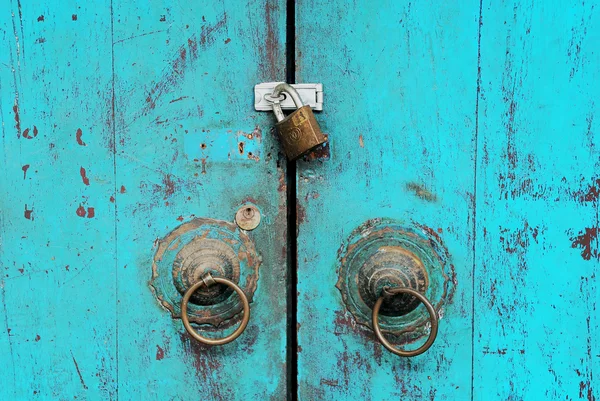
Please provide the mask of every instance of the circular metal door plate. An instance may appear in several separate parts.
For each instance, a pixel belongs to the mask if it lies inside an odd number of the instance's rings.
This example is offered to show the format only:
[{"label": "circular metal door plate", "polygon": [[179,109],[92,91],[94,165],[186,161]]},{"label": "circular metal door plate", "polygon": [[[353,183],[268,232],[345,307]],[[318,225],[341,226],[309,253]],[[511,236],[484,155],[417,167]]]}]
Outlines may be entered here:
[{"label": "circular metal door plate", "polygon": [[[178,227],[158,242],[158,248],[153,259],[151,287],[159,302],[177,318],[181,318],[181,301],[186,291],[201,279],[203,275],[209,273],[215,277],[222,277],[235,283],[244,291],[250,303],[256,289],[258,277],[258,270],[261,262],[251,239],[233,223],[205,218],[197,218]],[[222,285],[216,285],[209,288],[198,289],[190,299],[187,312],[190,322],[201,324],[207,324],[217,327],[226,325],[244,309],[238,298],[232,295],[232,289]]]},{"label": "circular metal door plate", "polygon": [[[439,314],[443,306],[451,301],[454,290],[454,274],[449,255],[438,234],[429,228],[415,224],[408,224],[388,219],[379,218],[367,221],[352,232],[348,239],[340,248],[338,263],[338,280],[336,287],[340,290],[343,301],[358,323],[372,329],[372,308],[381,294],[382,288],[386,286],[394,287],[398,286],[412,288],[422,293],[430,300]],[[428,334],[429,316],[425,308],[418,308],[419,302],[408,294],[392,298],[382,306],[379,320],[381,331],[392,336],[402,336],[402,341],[413,341]]]}]

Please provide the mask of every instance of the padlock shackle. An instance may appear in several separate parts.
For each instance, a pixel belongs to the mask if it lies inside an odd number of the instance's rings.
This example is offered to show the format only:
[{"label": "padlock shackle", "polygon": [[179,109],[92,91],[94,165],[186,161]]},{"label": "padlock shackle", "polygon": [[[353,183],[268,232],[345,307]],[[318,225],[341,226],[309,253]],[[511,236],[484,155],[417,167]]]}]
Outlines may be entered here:
[{"label": "padlock shackle", "polygon": [[[300,96],[298,92],[290,85],[286,83],[281,83],[276,86],[271,96],[274,98],[279,98],[282,92],[284,92],[290,95],[296,106],[298,109],[304,105]],[[276,117],[278,122],[282,121],[285,117],[280,104],[278,100],[273,103],[273,111]]]}]

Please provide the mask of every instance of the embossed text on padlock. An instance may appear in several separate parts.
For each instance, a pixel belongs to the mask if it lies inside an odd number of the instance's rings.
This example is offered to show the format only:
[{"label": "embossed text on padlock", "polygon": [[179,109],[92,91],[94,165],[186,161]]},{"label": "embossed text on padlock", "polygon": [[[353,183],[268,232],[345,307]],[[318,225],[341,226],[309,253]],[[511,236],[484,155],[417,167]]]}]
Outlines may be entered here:
[{"label": "embossed text on padlock", "polygon": [[327,139],[321,131],[310,106],[304,106],[300,97],[295,89],[290,84],[283,83],[276,86],[272,94],[272,98],[279,98],[283,92],[289,94],[298,108],[285,118],[280,105],[277,101],[273,103],[273,110],[278,121],[276,127],[285,153],[289,160],[295,160],[308,152],[325,143]]}]

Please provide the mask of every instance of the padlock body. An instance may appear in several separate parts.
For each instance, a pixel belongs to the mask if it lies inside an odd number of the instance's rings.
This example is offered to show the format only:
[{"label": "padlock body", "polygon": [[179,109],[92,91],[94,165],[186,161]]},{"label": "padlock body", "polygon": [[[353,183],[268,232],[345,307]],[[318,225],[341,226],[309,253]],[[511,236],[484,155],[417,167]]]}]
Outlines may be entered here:
[{"label": "padlock body", "polygon": [[311,150],[326,142],[327,138],[322,133],[311,108],[308,104],[296,110],[284,119],[276,124],[277,131],[284,151],[289,160],[295,160]]}]

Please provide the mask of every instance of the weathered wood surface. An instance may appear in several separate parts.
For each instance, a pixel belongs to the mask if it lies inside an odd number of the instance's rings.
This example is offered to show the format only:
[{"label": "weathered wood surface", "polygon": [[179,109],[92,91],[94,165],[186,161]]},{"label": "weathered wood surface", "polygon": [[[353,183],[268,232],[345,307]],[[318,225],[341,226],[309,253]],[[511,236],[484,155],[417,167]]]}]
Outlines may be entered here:
[{"label": "weathered wood surface", "polygon": [[584,399],[590,401],[600,399],[600,352],[598,348],[599,322],[596,306],[600,300],[597,277],[600,264],[598,252],[598,208],[600,185],[600,102],[600,4],[596,2],[484,2],[482,9],[480,81],[478,116],[478,142],[476,212],[477,227],[475,277],[474,334],[474,399],[573,400]]},{"label": "weathered wood surface", "polygon": [[[469,399],[471,388],[471,327],[473,247],[473,202],[475,155],[475,125],[478,7],[477,2],[447,3],[429,6],[407,2],[367,3],[346,6],[341,3],[302,1],[297,11],[298,82],[322,81],[326,92],[326,109],[318,118],[331,140],[331,159],[322,163],[300,164],[298,174],[298,200],[302,218],[299,222],[299,363],[301,399],[371,400],[407,398]],[[367,220],[378,216],[417,222],[438,231],[452,254],[457,284],[453,303],[444,309],[437,342],[425,355],[412,359],[402,359],[384,350],[371,333],[356,326],[353,317],[346,312],[339,292],[335,287],[338,248],[352,230]],[[307,24],[314,15],[337,22],[333,24]],[[428,190],[433,197],[418,196]]]},{"label": "weathered wood surface", "polygon": [[[297,82],[323,82],[327,106],[318,118],[331,140],[331,160],[299,164],[298,178],[299,241],[298,264],[299,399],[374,400],[387,399],[482,400],[598,399],[598,321],[596,308],[599,298],[596,275],[599,266],[598,245],[599,138],[597,97],[600,92],[599,7],[593,2],[446,2],[352,2],[304,1],[297,4]],[[451,254],[456,273],[456,293],[452,304],[444,309],[438,340],[428,352],[412,359],[401,359],[386,352],[370,333],[357,327],[352,316],[346,312],[336,285],[336,255],[341,243],[356,225],[379,216],[419,222],[439,232]]]},{"label": "weathered wood surface", "polygon": [[9,400],[86,398],[115,399],[117,390],[117,328],[115,204],[108,201],[114,190],[113,151],[104,144],[112,138],[111,111],[111,61],[110,3],[106,1],[91,2],[86,5],[47,3],[42,6],[11,1],[3,2],[1,10],[2,42],[0,74],[2,126],[2,230],[1,234],[2,292],[2,329],[0,336],[3,373],[0,379],[0,398]]},{"label": "weathered wood surface", "polygon": [[[272,116],[253,112],[252,84],[285,77],[285,2],[241,2],[233,7],[213,2],[166,1],[27,2],[12,0],[1,5],[2,49],[0,71],[2,130],[1,227],[2,298],[0,348],[3,370],[0,382],[0,399],[154,399],[158,400],[237,399],[284,399],[286,390],[285,277],[286,261],[285,182],[273,136],[269,134]],[[193,216],[232,221],[239,204],[251,199],[263,212],[262,224],[252,235],[263,261],[249,325],[239,341],[209,350],[190,340],[181,323],[160,306],[148,286],[156,240]]]},{"label": "weathered wood surface", "polygon": [[[600,91],[600,30],[597,3],[476,2],[421,4],[407,1],[363,4],[302,0],[296,6],[297,82],[324,82],[327,109],[317,117],[331,139],[331,160],[299,164],[298,177],[298,325],[299,399],[384,399],[481,400],[598,399],[598,290],[596,272],[599,266],[598,207],[600,164],[597,96]],[[1,5],[0,104],[3,138],[0,221],[2,321],[0,399],[284,399],[286,390],[285,279],[286,244],[284,175],[270,128],[273,116],[253,112],[249,88],[256,82],[284,79],[285,5],[282,1],[230,5],[176,1],[162,3],[113,1],[28,3],[12,0]],[[422,223],[440,234],[451,253],[456,275],[456,294],[444,311],[438,341],[426,354],[407,361],[389,354],[346,313],[335,283],[338,246],[355,227],[376,216]],[[264,260],[249,327],[238,342],[209,350],[190,341],[181,324],[159,305],[148,286],[155,241],[186,220],[199,216],[231,221],[239,204],[252,199],[264,213],[262,225],[252,235]]]}]

